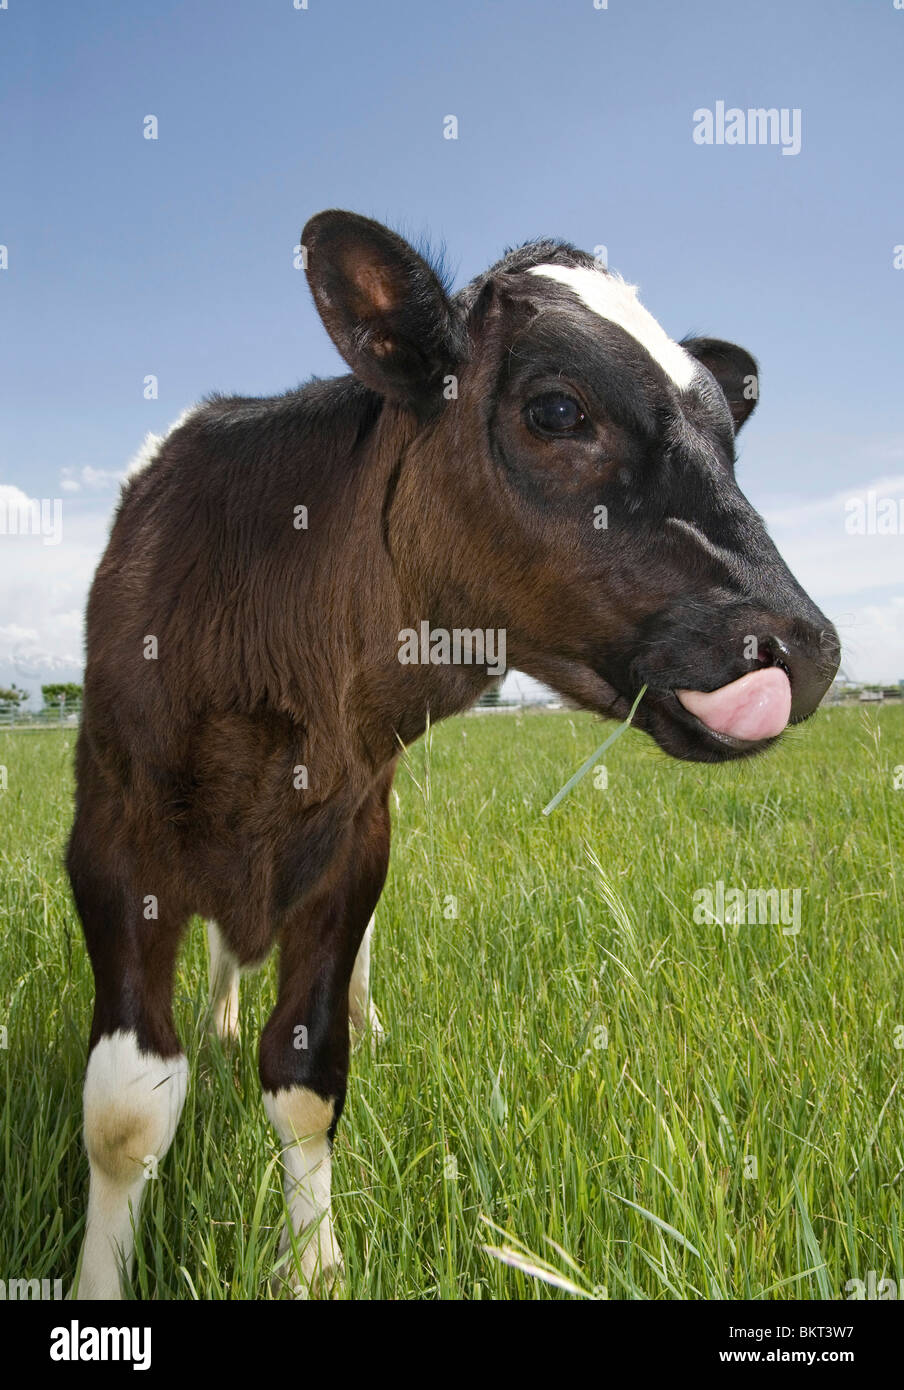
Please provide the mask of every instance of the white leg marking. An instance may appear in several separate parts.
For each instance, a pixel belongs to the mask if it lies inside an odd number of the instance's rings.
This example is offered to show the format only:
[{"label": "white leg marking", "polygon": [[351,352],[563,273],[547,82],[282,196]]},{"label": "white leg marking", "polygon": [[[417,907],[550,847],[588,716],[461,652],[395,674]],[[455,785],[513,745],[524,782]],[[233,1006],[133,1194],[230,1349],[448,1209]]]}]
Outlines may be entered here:
[{"label": "white leg marking", "polygon": [[[333,1230],[331,1216],[331,1157],[327,1131],[333,1118],[333,1105],[309,1089],[300,1086],[263,1093],[267,1115],[284,1145],[285,1193],[290,1223],[298,1241],[302,1277],[299,1281],[293,1259],[280,1266],[279,1277],[287,1281],[296,1298],[306,1298],[310,1291],[328,1290],[342,1273],[342,1257]],[[288,1228],[283,1234],[279,1250],[281,1256],[291,1248]]]},{"label": "white leg marking", "polygon": [[209,1006],[211,1020],[220,1039],[237,1038],[239,1011],[239,970],[238,961],[228,948],[216,923],[208,920],[207,935],[209,954]]},{"label": "white leg marking", "polygon": [[381,1042],[386,1035],[376,1007],[370,997],[370,959],[374,920],[372,916],[364,935],[354,964],[349,991],[349,1013],[352,1026],[359,1035],[370,1034],[372,1048]]},{"label": "white leg marking", "polygon": [[146,1182],[156,1176],[156,1164],[168,1152],[186,1095],[188,1072],[186,1059],[182,1054],[168,1059],[139,1051],[134,1033],[119,1031],[100,1040],[90,1055],[84,1086],[85,1141],[90,1163],[89,1199],[80,1280],[74,1296],[83,1299],[120,1299],[120,1267],[130,1270],[134,1246],[132,1224],[137,1222]]},{"label": "white leg marking", "polygon": [[700,365],[682,346],[669,337],[663,328],[638,300],[636,287],[629,285],[618,276],[602,270],[547,264],[531,268],[529,273],[553,279],[573,290],[589,309],[617,325],[636,339],[681,389],[688,388]]}]

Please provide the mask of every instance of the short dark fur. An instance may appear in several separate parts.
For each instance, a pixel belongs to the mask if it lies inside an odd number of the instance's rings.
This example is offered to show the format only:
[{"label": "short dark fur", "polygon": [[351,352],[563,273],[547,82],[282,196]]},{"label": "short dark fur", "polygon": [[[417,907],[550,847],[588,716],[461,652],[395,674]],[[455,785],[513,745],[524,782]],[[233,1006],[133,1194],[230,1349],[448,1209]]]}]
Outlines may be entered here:
[{"label": "short dark fur", "polygon": [[[477,699],[490,677],[474,666],[406,666],[398,662],[399,631],[428,619],[435,627],[505,628],[509,660],[591,710],[622,717],[643,681],[650,687],[636,720],[675,756],[715,761],[756,751],[713,736],[678,704],[674,688],[714,689],[756,665],[742,656],[742,635],[760,633],[767,659],[781,660],[791,673],[796,721],[813,710],[837,667],[837,641],[830,625],[795,583],[734,480],[734,432],[752,408],[741,387],[756,365],[744,350],[707,338],[686,344],[708,371],[682,393],[631,336],[592,313],[564,285],[525,272],[544,262],[592,267],[592,258],[561,242],[536,242],[514,251],[452,299],[432,268],[393,232],[351,214],[329,212],[312,219],[303,233],[311,289],[326,326],[355,374],[268,399],[211,398],[168,437],[154,461],[127,486],[88,603],[85,711],[77,753],[77,810],[67,862],[97,982],[91,1043],[118,1029],[135,1030],[141,1048],[167,1057],[180,1050],[171,1013],[172,975],[180,937],[191,913],[213,917],[243,965],[281,946],[279,1001],[261,1040],[260,1074],[267,1090],[301,1084],[342,1106],[348,1057],[347,1002],[353,960],[385,878],[389,852],[388,800],[399,746]],[[525,403],[552,383],[578,394],[591,422],[588,433],[559,441],[540,437],[525,424]],[[673,520],[699,528],[717,547],[710,555]],[[593,506],[608,506],[609,529],[593,529]],[[309,1025],[308,1049],[292,1046],[298,1020]],[[309,508],[307,530],[292,525],[298,505]],[[309,789],[297,790],[294,770],[308,768]],[[158,659],[144,658],[147,636],[157,638]],[[457,399],[445,398],[450,375],[457,377]]]}]

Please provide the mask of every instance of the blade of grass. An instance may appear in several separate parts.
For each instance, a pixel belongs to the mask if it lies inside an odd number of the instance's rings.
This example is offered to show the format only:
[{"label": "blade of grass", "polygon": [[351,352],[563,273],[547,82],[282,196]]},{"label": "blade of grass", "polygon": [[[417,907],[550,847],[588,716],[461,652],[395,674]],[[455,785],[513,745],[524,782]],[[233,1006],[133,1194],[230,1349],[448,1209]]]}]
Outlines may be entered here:
[{"label": "blade of grass", "polygon": [[543,810],[542,814],[548,817],[564,798],[584,777],[596,761],[629,727],[639,704],[648,687],[644,684],[637,696],[626,719],[582,765],[554,797]]}]

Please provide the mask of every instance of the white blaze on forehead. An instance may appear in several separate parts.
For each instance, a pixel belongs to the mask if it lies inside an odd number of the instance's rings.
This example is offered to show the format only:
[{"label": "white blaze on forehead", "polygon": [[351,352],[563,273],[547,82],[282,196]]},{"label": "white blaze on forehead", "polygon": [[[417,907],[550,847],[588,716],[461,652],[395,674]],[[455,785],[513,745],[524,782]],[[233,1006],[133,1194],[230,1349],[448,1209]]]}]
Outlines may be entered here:
[{"label": "white blaze on forehead", "polygon": [[546,264],[531,268],[530,273],[551,278],[573,290],[589,309],[623,329],[637,340],[681,390],[687,388],[695,375],[698,363],[688,352],[672,339],[638,300],[636,287],[629,285],[619,277],[603,271],[584,267],[574,267]]}]

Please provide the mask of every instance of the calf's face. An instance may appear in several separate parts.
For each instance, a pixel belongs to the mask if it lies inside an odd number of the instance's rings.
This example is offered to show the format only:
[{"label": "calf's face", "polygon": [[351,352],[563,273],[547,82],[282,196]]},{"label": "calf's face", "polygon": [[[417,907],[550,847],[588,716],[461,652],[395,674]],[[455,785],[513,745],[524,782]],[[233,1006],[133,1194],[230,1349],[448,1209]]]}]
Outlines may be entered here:
[{"label": "calf's face", "polygon": [[675,343],[640,304],[634,290],[571,246],[542,241],[513,252],[451,300],[433,270],[404,241],[378,224],[348,213],[328,212],[311,219],[303,234],[312,291],[329,333],[353,370],[366,384],[414,414],[423,437],[459,477],[469,506],[460,538],[476,612],[492,611],[506,628],[508,661],[590,708],[621,718],[644,683],[648,689],[634,720],[673,756],[714,762],[750,755],[814,711],[836,672],[840,651],[834,629],[794,580],[734,479],[735,436],[757,402],[757,363],[743,348],[708,338]]}]

